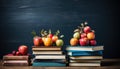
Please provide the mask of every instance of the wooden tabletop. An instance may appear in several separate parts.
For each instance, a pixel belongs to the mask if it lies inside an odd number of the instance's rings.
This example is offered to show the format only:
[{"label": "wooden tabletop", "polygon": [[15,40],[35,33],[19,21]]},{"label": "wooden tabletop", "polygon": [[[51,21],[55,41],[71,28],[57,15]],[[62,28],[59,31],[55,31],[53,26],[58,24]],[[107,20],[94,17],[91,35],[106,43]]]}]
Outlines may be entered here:
[{"label": "wooden tabletop", "polygon": [[102,66],[98,67],[68,67],[70,66],[64,67],[39,67],[25,66],[2,66],[2,61],[0,61],[0,69],[120,69],[120,59],[103,59],[102,62]]}]

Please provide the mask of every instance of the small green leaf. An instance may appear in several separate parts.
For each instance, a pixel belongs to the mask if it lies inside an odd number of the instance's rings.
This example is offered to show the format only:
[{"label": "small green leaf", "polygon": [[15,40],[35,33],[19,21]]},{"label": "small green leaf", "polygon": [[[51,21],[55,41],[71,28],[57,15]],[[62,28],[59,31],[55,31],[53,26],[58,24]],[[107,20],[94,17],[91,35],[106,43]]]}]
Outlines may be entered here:
[{"label": "small green leaf", "polygon": [[34,30],[30,33],[34,36],[33,37],[37,36],[36,32]]},{"label": "small green leaf", "polygon": [[64,36],[65,35],[61,35],[60,38],[63,38]]}]

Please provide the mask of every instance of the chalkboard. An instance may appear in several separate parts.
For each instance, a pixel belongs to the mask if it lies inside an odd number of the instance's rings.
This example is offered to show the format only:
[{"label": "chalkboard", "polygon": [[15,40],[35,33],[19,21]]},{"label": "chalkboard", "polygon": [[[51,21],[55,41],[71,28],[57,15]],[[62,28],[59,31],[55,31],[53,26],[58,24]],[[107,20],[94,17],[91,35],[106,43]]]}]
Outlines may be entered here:
[{"label": "chalkboard", "polygon": [[118,40],[119,40],[118,21],[118,5],[119,5],[117,1],[107,0],[1,0],[0,3],[0,39],[1,37],[0,46],[0,58],[2,58],[2,56],[8,53],[10,53],[14,50],[17,50],[18,46],[23,45],[23,44],[29,46],[29,53],[33,53],[32,52],[31,48],[33,44],[32,39],[33,41],[33,37],[31,34],[32,30],[33,30],[37,31],[37,35],[41,29],[47,29],[45,30],[51,29],[53,33],[54,32],[59,29],[61,32],[61,33],[65,35],[64,39],[65,43],[64,45],[69,45],[69,41],[72,36],[73,32],[73,30],[79,26],[82,22],[87,21],[88,23],[95,31],[97,43],[100,45],[104,45],[105,47],[104,54],[104,58],[119,58],[120,56],[118,53],[120,48]]}]

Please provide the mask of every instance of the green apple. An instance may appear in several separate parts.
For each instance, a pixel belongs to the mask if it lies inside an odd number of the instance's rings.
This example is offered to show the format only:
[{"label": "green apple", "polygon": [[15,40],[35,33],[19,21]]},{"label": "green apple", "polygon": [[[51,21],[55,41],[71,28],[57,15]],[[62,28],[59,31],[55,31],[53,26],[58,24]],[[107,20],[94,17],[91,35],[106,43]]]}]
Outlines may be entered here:
[{"label": "green apple", "polygon": [[79,39],[80,37],[80,33],[79,32],[75,32],[73,35],[73,38],[75,38]]},{"label": "green apple", "polygon": [[62,39],[58,39],[56,42],[56,46],[63,46],[64,42]]}]

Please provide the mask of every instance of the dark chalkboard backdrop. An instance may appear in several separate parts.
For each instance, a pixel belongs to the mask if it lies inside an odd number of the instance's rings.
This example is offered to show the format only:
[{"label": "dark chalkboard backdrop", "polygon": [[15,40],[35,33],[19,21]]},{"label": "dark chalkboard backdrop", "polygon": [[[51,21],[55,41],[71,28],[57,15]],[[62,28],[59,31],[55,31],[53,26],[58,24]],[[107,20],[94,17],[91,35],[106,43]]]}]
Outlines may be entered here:
[{"label": "dark chalkboard backdrop", "polygon": [[81,23],[85,21],[88,21],[89,25],[96,31],[96,39],[99,45],[104,45],[105,47],[104,54],[104,58],[120,58],[119,52],[120,54],[119,37],[119,31],[118,27],[119,21],[119,9],[119,2],[115,0],[0,0],[0,44],[0,58],[2,58],[2,56],[8,53],[10,53],[14,50],[17,50],[18,46],[23,44],[29,46],[29,53],[32,53],[31,48],[33,44],[32,41],[33,38],[31,34],[31,31],[34,30],[38,32],[38,34],[41,29],[47,29],[45,30],[51,29],[53,33],[54,32],[58,29],[62,32],[61,33],[65,35],[64,39],[65,43],[65,45],[69,45],[69,41],[72,36],[74,28],[75,29]]}]

